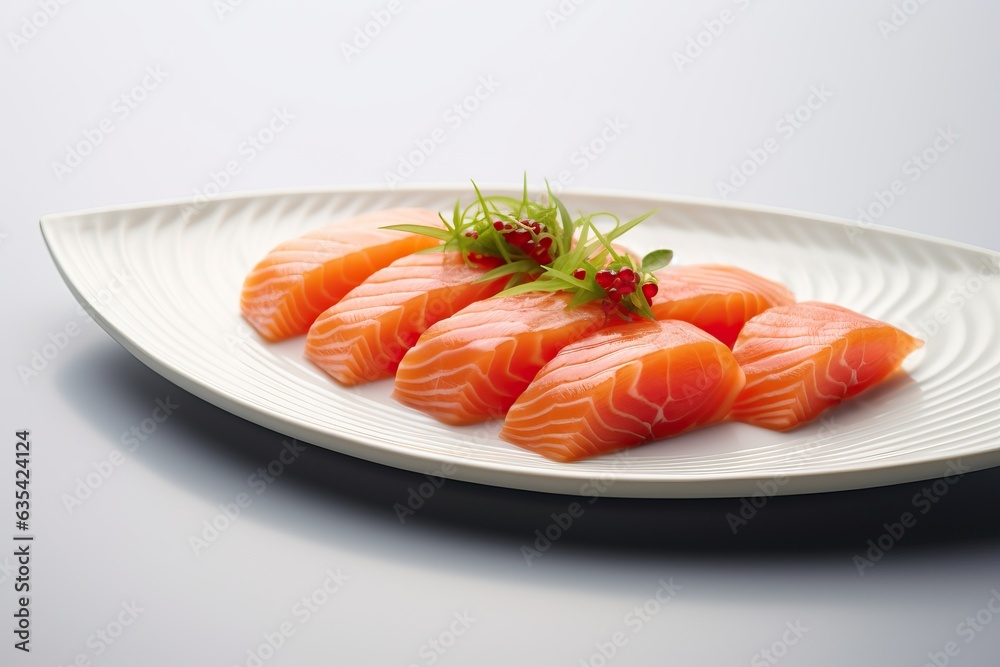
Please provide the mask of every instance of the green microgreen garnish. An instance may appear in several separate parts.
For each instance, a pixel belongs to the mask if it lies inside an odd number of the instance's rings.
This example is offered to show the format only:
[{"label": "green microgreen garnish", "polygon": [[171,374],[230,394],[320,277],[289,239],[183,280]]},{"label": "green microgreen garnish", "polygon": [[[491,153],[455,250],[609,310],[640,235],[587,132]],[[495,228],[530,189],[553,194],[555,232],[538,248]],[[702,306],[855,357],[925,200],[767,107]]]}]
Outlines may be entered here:
[{"label": "green microgreen garnish", "polygon": [[[650,252],[640,261],[614,247],[614,241],[649,217],[650,212],[623,223],[611,213],[598,213],[574,218],[546,183],[546,192],[539,203],[530,199],[525,175],[521,199],[505,196],[484,196],[474,181],[475,201],[463,208],[460,201],[456,201],[450,221],[439,213],[444,228],[415,225],[393,225],[385,228],[430,236],[443,242],[423,252],[459,251],[468,264],[491,267],[482,277],[483,282],[510,275],[507,287],[499,296],[542,291],[548,292],[565,291],[573,294],[569,308],[601,299],[605,311],[629,320],[634,315],[653,318],[650,303],[658,289],[653,272],[668,265],[672,258],[672,251],[663,249]],[[593,222],[599,217],[610,217],[615,224],[609,232],[603,234]],[[503,262],[496,267],[497,258]]]},{"label": "green microgreen garnish", "polygon": [[484,196],[476,183],[472,183],[476,196],[475,201],[463,208],[460,201],[456,202],[450,220],[440,215],[444,229],[418,225],[394,225],[386,229],[423,234],[441,240],[442,244],[425,252],[459,251],[468,263],[489,266],[495,265],[495,258],[502,260],[503,264],[487,273],[483,279],[490,280],[505,275],[511,275],[511,284],[516,284],[525,278],[541,275],[544,266],[550,264],[571,246],[575,225],[565,208],[549,188],[541,203],[530,199],[525,175],[521,199],[505,196]]},{"label": "green microgreen garnish", "polygon": [[[555,260],[551,266],[543,267],[544,273],[535,281],[508,288],[500,296],[539,291],[566,291],[573,294],[569,307],[575,307],[594,301],[601,301],[605,311],[629,320],[632,314],[654,319],[650,304],[659,289],[653,272],[668,265],[672,258],[672,250],[654,250],[639,261],[628,253],[617,250],[613,242],[650,216],[652,211],[623,223],[614,214],[600,213],[582,217],[578,222],[580,234],[575,247],[568,253]],[[599,217],[611,217],[615,226],[606,234],[601,232],[593,221]],[[591,233],[595,239],[587,241]]]}]

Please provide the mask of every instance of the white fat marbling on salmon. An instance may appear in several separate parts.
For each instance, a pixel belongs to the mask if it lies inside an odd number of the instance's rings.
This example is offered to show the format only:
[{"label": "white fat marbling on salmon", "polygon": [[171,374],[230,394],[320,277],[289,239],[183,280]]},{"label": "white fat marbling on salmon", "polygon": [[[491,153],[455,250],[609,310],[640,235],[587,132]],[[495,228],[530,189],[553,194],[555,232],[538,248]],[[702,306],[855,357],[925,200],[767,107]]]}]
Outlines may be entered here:
[{"label": "white fat marbling on salmon", "polygon": [[636,445],[648,440],[666,437],[723,419],[745,380],[729,349],[719,341],[688,323],[677,321],[641,321],[609,327],[564,348],[551,362],[541,369],[533,382],[510,409],[500,437],[556,460],[569,461]]},{"label": "white fat marbling on salmon", "polygon": [[905,357],[923,343],[893,326],[864,316],[839,306],[814,301],[770,309],[748,321],[734,347],[734,353],[747,377],[747,383],[737,400],[732,413],[734,419],[776,430],[786,430],[813,419],[825,410],[877,383],[895,371]]}]

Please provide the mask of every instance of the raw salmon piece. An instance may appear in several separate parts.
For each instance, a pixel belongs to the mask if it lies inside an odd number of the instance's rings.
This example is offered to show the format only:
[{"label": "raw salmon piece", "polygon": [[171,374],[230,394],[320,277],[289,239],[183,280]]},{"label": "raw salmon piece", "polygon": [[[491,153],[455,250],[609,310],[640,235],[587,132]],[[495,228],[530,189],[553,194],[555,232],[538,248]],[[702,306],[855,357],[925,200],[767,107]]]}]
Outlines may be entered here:
[{"label": "raw salmon piece", "polygon": [[630,447],[652,439],[662,438],[724,420],[744,383],[744,375],[728,347],[691,324],[675,320],[642,321],[610,326],[565,347],[544,367],[508,412],[500,438],[558,461],[571,461]]},{"label": "raw salmon piece", "polygon": [[604,325],[607,316],[596,301],[567,311],[572,296],[564,292],[550,293],[532,293],[489,299],[474,303],[427,329],[414,347],[407,352],[397,370],[393,397],[404,404],[422,411],[442,422],[455,425],[469,424],[502,417],[539,371],[563,347],[595,331]]},{"label": "raw salmon piece", "polygon": [[732,419],[779,431],[788,430],[813,419],[826,409],[876,384],[898,368],[907,355],[922,346],[923,342],[892,326],[835,305],[816,302],[804,302],[771,309],[753,318],[746,324],[735,345],[734,355],[746,374],[747,381],[733,408]]},{"label": "raw salmon piece", "polygon": [[731,348],[744,324],[752,317],[770,308],[796,303],[793,293],[782,285],[740,268],[720,265],[691,265],[687,266],[670,266],[655,273],[658,283],[658,292],[650,304],[656,319],[679,319],[693,324],[714,336]]},{"label": "raw salmon piece", "polygon": [[474,302],[492,296],[504,288],[509,275],[485,282],[476,282],[490,269],[500,264],[501,260],[492,258],[480,266],[468,266],[458,251],[411,254],[376,272],[318,318],[309,330],[306,341],[306,356],[341,384],[354,385],[392,376],[400,360],[429,326]]},{"label": "raw salmon piece", "polygon": [[386,225],[415,224],[438,227],[442,226],[437,213],[422,209],[394,209],[370,213],[331,224],[279,245],[254,267],[244,281],[241,298],[241,313],[266,340],[275,341],[305,333],[318,315],[335,303],[375,271],[406,255],[439,244],[437,240],[423,235],[380,229]]}]

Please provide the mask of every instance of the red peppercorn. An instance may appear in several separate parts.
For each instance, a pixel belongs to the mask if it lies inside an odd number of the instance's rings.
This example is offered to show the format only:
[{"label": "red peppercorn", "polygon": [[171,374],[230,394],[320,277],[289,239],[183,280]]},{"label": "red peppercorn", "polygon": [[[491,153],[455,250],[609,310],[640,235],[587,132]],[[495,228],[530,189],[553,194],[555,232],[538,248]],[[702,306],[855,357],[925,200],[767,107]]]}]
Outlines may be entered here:
[{"label": "red peppercorn", "polygon": [[642,286],[642,291],[648,302],[651,302],[652,300],[658,292],[658,286],[654,283],[644,283]]}]

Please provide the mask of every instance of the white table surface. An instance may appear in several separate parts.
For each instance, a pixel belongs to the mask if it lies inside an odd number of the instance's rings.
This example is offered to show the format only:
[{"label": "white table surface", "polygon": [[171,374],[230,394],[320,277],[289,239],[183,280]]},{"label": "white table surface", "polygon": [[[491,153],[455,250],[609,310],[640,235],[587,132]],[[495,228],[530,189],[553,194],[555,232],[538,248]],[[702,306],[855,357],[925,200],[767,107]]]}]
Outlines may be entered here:
[{"label": "white table surface", "polygon": [[[0,249],[5,326],[0,394],[7,441],[0,484],[1,541],[13,534],[13,432],[30,427],[33,440],[32,652],[13,650],[14,547],[1,549],[2,665],[255,665],[266,635],[293,630],[259,665],[853,665],[995,665],[1000,646],[1000,541],[996,470],[966,475],[861,577],[854,561],[907,509],[926,484],[772,500],[734,536],[725,519],[738,500],[634,502],[602,498],[530,567],[520,552],[573,499],[448,482],[404,525],[393,510],[424,478],[310,447],[198,556],[188,543],[282,451],[282,438],[192,397],[151,372],[80,314],[45,251],[36,220],[45,213],[202,193],[230,162],[237,166],[222,190],[382,183],[419,144],[434,147],[405,182],[517,181],[523,172],[579,186],[720,198],[728,181],[728,198],[855,218],[868,208],[879,223],[1000,250],[995,194],[1000,170],[999,6],[984,0],[845,2],[513,2],[484,5],[407,1],[338,4],[225,0],[149,3],[12,0],[2,8],[2,119]],[[157,399],[180,406],[133,448],[80,506],[67,511],[64,496],[124,447],[123,433],[151,426]],[[80,330],[38,376],[23,380],[17,368],[68,325]],[[387,24],[357,53],[345,48],[375,15]],[[772,151],[743,183],[731,173],[767,145]]]}]

